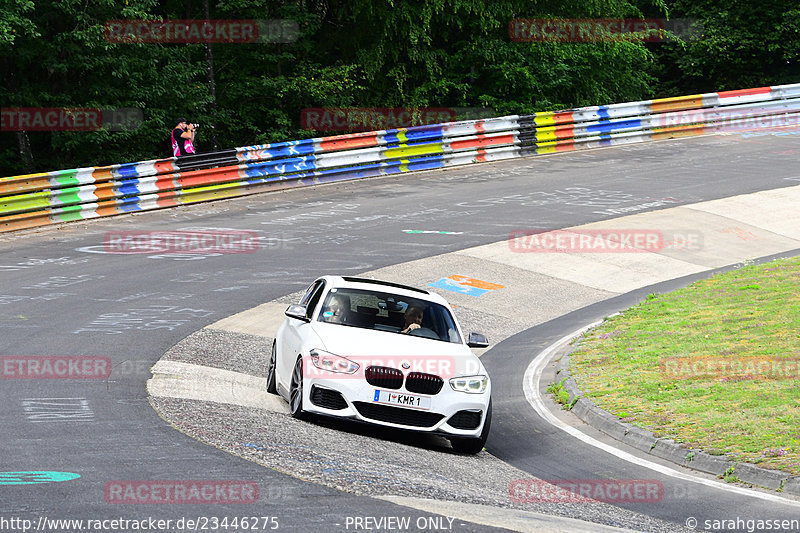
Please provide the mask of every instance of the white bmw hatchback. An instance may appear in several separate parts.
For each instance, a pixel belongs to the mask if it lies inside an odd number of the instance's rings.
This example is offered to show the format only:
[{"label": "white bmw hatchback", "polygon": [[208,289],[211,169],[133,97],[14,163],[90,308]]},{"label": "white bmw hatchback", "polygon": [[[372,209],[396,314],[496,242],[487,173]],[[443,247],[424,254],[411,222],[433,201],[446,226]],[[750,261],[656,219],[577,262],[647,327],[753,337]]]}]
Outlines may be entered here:
[{"label": "white bmw hatchback", "polygon": [[394,283],[351,277],[323,276],[312,283],[298,304],[289,306],[274,341],[268,369],[267,390],[286,398],[293,416],[300,417],[305,413],[345,418],[389,427],[440,434],[448,438],[455,450],[464,453],[478,453],[487,441],[491,420],[491,383],[486,369],[470,349],[489,346],[484,335],[472,332],[466,341],[448,304],[442,297],[424,290]]}]

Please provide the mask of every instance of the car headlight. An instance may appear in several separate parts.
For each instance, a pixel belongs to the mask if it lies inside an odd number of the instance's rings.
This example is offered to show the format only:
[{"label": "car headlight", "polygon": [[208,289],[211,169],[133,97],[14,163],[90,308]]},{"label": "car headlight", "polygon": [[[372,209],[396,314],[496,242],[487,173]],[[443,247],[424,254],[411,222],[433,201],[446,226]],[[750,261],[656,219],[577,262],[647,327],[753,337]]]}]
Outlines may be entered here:
[{"label": "car headlight", "polygon": [[476,375],[474,376],[468,376],[452,378],[449,381],[451,388],[455,391],[464,392],[474,394],[479,394],[485,392],[489,382],[488,376],[484,375]]},{"label": "car headlight", "polygon": [[317,368],[330,372],[352,374],[359,370],[358,364],[343,357],[317,349],[312,349],[309,354],[313,364]]}]

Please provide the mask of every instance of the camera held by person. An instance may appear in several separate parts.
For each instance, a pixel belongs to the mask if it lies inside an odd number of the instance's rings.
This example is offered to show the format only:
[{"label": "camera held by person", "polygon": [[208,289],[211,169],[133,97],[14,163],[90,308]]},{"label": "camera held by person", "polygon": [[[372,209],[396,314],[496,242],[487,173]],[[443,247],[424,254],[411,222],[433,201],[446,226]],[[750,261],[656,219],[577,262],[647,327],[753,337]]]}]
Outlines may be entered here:
[{"label": "camera held by person", "polygon": [[193,143],[195,138],[196,130],[200,125],[196,123],[190,123],[184,118],[178,118],[176,124],[171,133],[171,140],[173,152],[173,156],[178,157],[196,153]]}]

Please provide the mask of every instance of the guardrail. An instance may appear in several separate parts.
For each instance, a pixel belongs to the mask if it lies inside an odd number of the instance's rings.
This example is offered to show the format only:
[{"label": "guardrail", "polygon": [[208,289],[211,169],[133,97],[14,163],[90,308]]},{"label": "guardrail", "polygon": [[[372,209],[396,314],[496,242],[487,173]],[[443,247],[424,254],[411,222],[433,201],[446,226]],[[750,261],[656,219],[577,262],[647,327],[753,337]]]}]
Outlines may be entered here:
[{"label": "guardrail", "polygon": [[617,104],[441,124],[240,147],[226,151],[100,167],[92,167],[0,178],[0,231],[10,231],[51,224],[181,205],[299,186],[492,161],[525,156],[644,141],[741,130],[800,125],[800,84],[794,84]]}]

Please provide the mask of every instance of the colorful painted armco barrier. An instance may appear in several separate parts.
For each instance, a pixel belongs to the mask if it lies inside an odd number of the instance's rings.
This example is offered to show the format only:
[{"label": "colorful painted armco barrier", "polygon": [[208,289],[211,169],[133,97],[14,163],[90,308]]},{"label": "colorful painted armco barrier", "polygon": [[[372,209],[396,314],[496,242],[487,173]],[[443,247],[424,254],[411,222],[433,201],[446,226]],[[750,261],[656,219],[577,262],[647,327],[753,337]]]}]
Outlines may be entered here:
[{"label": "colorful painted armco barrier", "polygon": [[475,120],[242,147],[226,151],[185,157],[58,171],[0,178],[0,231],[11,231],[39,226],[161,208],[320,183],[432,169],[564,151],[705,134],[800,125],[800,84],[793,84],[539,113]]}]

